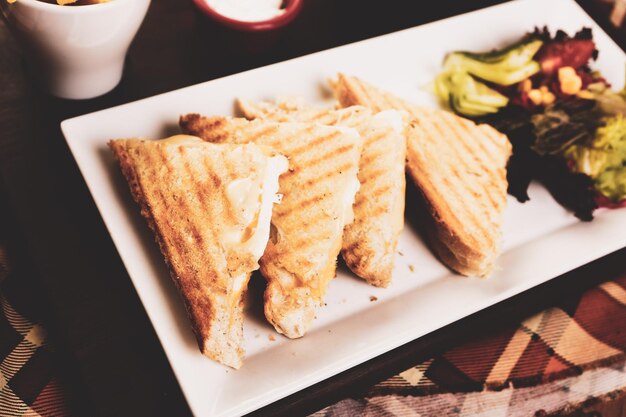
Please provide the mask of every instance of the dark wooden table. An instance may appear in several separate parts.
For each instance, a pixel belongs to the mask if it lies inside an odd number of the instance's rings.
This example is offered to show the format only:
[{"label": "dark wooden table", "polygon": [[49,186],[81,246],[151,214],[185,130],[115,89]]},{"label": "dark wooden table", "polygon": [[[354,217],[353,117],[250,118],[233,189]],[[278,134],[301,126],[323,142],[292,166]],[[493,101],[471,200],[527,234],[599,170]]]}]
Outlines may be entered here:
[{"label": "dark wooden table", "polygon": [[[252,68],[405,28],[498,3],[493,0],[441,0],[426,3],[413,0],[396,0],[392,2],[360,0],[307,0],[303,11],[277,43],[268,49],[253,52],[236,47],[233,40],[197,13],[190,0],[154,0],[143,25],[130,51],[123,82],[110,94],[93,100],[77,102],[55,99],[38,90],[25,73],[19,50],[4,25],[0,23],[0,204],[12,220],[10,229],[19,263],[28,271],[27,278],[48,312],[46,323],[62,356],[65,369],[79,398],[80,415],[121,416],[182,416],[190,414],[157,338],[60,132],[59,123],[63,119]],[[579,292],[621,268],[626,251],[623,250],[418,340],[261,410],[255,414],[297,415],[314,411],[396,373],[452,345],[516,321],[540,310],[564,292]],[[609,6],[598,0],[579,0],[624,48],[626,36],[608,25]],[[404,53],[418,54],[424,46],[415,45],[415,49]]]}]

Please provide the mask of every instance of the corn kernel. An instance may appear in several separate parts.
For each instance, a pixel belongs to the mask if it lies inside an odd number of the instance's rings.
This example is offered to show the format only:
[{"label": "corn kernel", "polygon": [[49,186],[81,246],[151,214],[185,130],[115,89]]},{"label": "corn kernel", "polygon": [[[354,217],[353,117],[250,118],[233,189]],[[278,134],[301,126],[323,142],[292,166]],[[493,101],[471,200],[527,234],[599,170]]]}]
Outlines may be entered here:
[{"label": "corn kernel", "polygon": [[558,70],[558,77],[560,82],[563,82],[564,79],[570,78],[576,76],[577,76],[576,72],[574,68],[570,66],[566,66],[568,67],[563,67]]},{"label": "corn kernel", "polygon": [[544,105],[548,105],[553,104],[556,98],[554,94],[548,91],[549,92],[544,93],[542,97],[542,101]]},{"label": "corn kernel", "polygon": [[526,79],[520,83],[520,90],[523,92],[527,92],[531,90],[532,88],[532,82],[530,79]]},{"label": "corn kernel", "polygon": [[548,87],[544,85],[545,86],[542,86],[538,89],[543,93],[541,94],[545,94],[549,92],[549,91]]},{"label": "corn kernel", "polygon": [[581,91],[577,93],[577,96],[583,99],[587,99],[589,100],[594,99],[594,96],[590,91],[586,90],[581,90]]},{"label": "corn kernel", "polygon": [[577,94],[581,90],[582,86],[582,79],[577,76],[569,78],[560,81],[561,91],[566,94],[571,95]]},{"label": "corn kernel", "polygon": [[542,105],[543,95],[540,90],[536,89],[533,89],[528,92],[528,98],[536,105]]}]

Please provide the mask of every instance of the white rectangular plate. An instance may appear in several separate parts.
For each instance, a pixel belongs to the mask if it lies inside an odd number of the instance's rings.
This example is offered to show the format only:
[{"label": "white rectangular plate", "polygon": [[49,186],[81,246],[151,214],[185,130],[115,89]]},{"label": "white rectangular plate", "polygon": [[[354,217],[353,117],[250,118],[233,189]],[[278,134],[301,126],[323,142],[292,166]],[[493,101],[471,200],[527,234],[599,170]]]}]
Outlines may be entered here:
[{"label": "white rectangular plate", "polygon": [[371,287],[344,270],[338,272],[312,330],[301,340],[289,340],[276,334],[263,318],[259,290],[251,291],[245,327],[247,357],[242,370],[232,371],[200,355],[180,300],[156,246],[105,143],[111,138],[128,137],[162,138],[177,131],[178,115],[190,112],[231,115],[235,98],[266,99],[282,95],[298,95],[319,103],[329,99],[323,88],[326,79],[341,71],[358,76],[416,102],[436,106],[434,99],[424,87],[439,72],[445,52],[458,49],[483,50],[505,45],[537,26],[574,32],[585,26],[592,27],[600,55],[595,65],[613,85],[621,88],[626,59],[624,53],[573,0],[521,0],[216,80],[62,122],[63,132],[167,355],[193,413],[199,416],[232,416],[249,412],[279,399],[602,256],[626,246],[626,210],[601,210],[592,223],[581,223],[559,206],[541,186],[533,185],[530,190],[531,202],[522,205],[511,198],[505,216],[505,251],[499,259],[499,270],[487,280],[464,278],[452,274],[433,257],[411,225],[415,213],[407,212],[407,224],[401,237],[393,285],[385,290]]}]

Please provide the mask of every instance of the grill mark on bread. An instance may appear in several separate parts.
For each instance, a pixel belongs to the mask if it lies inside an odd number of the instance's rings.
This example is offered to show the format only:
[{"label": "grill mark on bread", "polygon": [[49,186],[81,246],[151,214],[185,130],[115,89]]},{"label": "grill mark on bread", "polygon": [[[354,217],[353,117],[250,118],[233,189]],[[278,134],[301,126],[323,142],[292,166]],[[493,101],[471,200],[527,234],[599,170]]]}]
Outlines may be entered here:
[{"label": "grill mark on bread", "polygon": [[[438,166],[436,172],[444,173],[437,178],[444,183],[448,188],[456,191],[464,188],[465,184],[461,183],[460,179],[449,175],[449,166],[444,164],[440,158],[436,158],[434,155],[426,154],[428,155],[419,156],[421,166],[427,162],[421,159],[426,158],[430,164]],[[430,129],[434,129],[438,131],[440,136],[445,135],[445,131],[442,131],[440,126],[434,125],[427,120],[417,120],[422,135],[419,136],[419,140],[424,140],[431,143],[436,141],[436,137],[432,133]],[[455,213],[455,210],[449,201],[442,202],[450,207],[450,211],[453,217],[460,227],[464,225]],[[479,220],[474,216],[470,214],[469,219],[473,226],[474,226],[481,230],[481,226]],[[462,159],[461,163],[467,167],[466,162]],[[422,147],[426,150],[430,150],[430,145],[427,147]],[[418,132],[413,132],[413,136],[419,134]],[[453,186],[450,177],[455,181]],[[420,181],[419,175],[415,178]],[[409,146],[409,150],[413,147]],[[436,187],[436,183],[432,185]]]},{"label": "grill mark on bread", "polygon": [[[212,179],[206,174],[205,169],[216,171],[218,180],[230,173],[223,169],[225,159],[232,158],[225,148],[215,147],[216,155],[199,149],[203,147],[184,145],[188,152],[178,146],[165,143],[140,143],[136,140],[111,142],[111,147],[119,160],[134,197],[154,234],[168,265],[172,279],[181,292],[201,350],[207,356],[234,367],[238,367],[243,353],[241,346],[241,300],[233,290],[232,272],[247,273],[257,265],[253,255],[242,253],[231,257],[232,251],[227,254],[217,245],[202,244],[201,239],[209,240],[209,230],[223,230],[223,222],[209,224],[211,218],[215,218],[215,213],[221,212],[224,201],[220,198],[210,201],[210,205],[205,208],[202,202],[210,196]],[[242,159],[244,164],[257,164],[257,159]],[[179,204],[181,199],[187,202],[187,206]],[[254,154],[262,156],[255,147]],[[235,260],[241,267],[234,267]]]},{"label": "grill mark on bread", "polygon": [[[494,154],[489,146],[485,146],[487,141],[492,142],[493,138],[483,135],[485,134],[480,134],[482,131],[479,126],[472,122],[450,114],[443,113],[443,116],[449,118],[451,127],[457,132],[461,130],[465,133],[466,137],[472,140],[475,146],[476,144],[481,152],[477,152],[472,155],[474,159],[479,158],[483,161],[484,165],[489,169],[500,159],[500,156]],[[456,133],[460,136],[463,136],[463,133]]]},{"label": "grill mark on bread", "polygon": [[[340,195],[347,186],[346,178],[337,173],[346,167],[346,174],[357,178],[356,168],[362,144],[361,139],[341,129],[326,127],[316,124],[283,124],[274,137],[258,137],[257,144],[264,145],[276,141],[277,150],[289,158],[291,172],[280,177],[279,185],[284,194],[283,202],[274,208],[273,217],[274,229],[280,233],[281,239],[270,243],[261,261],[261,268],[269,283],[268,288],[276,288],[278,282],[283,279],[292,282],[301,281],[302,286],[312,289],[313,295],[294,295],[298,302],[285,301],[285,305],[275,305],[266,293],[265,314],[279,331],[285,332],[283,320],[286,312],[310,313],[302,310],[313,300],[317,302],[335,270],[335,255],[339,252],[343,228]],[[226,119],[228,128],[241,141],[248,142],[246,135],[252,129],[258,129],[269,123],[267,121],[245,122],[235,119]],[[315,171],[328,171],[330,181],[340,179],[333,189],[328,183],[318,184],[325,178],[320,178],[310,187],[301,187],[300,182],[315,180],[309,176],[321,176]],[[288,336],[304,331],[308,325],[308,321],[301,323],[301,330],[291,330]],[[310,230],[303,234],[297,219],[307,223]],[[211,137],[211,131],[205,131],[203,137]],[[281,295],[288,298],[290,294],[284,290]]]},{"label": "grill mark on bread", "polygon": [[[375,100],[372,99],[368,90],[368,89],[363,88],[363,87],[360,83],[356,83],[358,84],[355,86],[358,91],[359,89],[359,95],[363,95],[366,101],[366,102],[375,103]],[[380,108],[377,108],[376,111],[380,111]],[[354,101],[358,101],[358,98],[357,100]]]},{"label": "grill mark on bread", "polygon": [[269,126],[268,126],[261,129],[250,134],[246,138],[246,143],[256,143],[256,142],[259,137],[268,136],[274,134],[275,134],[279,127],[278,125],[274,124]]},{"label": "grill mark on bread", "polygon": [[[442,116],[444,128],[438,123],[438,118],[436,114],[431,114],[425,118],[422,113],[419,118],[422,121],[426,120],[437,127],[441,137],[449,144],[448,148],[457,155],[457,159],[461,161],[466,172],[472,175],[474,171],[468,164],[467,159],[463,156],[468,156],[474,160],[480,167],[481,171],[486,173],[491,171],[490,166],[497,163],[496,161],[485,161],[485,158],[480,158],[469,146],[466,141],[460,138],[468,137],[475,142],[480,142],[480,138],[475,138],[476,128],[470,130],[465,123],[462,123],[465,134],[458,131],[458,124],[455,120],[451,120],[445,113]],[[493,182],[478,181],[478,183],[487,197],[494,206],[500,207],[498,200],[493,194],[494,188],[490,186]],[[465,149],[465,154],[460,153],[457,146],[454,145],[460,142]],[[457,136],[452,137],[446,133],[445,129],[452,132]],[[467,124],[472,123],[468,121]],[[459,117],[459,121],[462,121]],[[455,117],[457,116],[449,115]]]},{"label": "grill mark on bread", "polygon": [[351,100],[355,103],[359,101],[359,96],[364,96],[365,102],[375,102],[371,99],[367,90],[362,88],[362,85],[358,82],[352,82],[355,80],[349,79],[345,79],[349,83],[353,85],[348,94]]},{"label": "grill mark on bread", "polygon": [[[330,115],[326,112],[320,112],[311,116],[311,117],[306,121],[316,123],[320,122],[322,118],[329,116]],[[322,120],[323,124],[332,124],[332,121],[326,120]]]},{"label": "grill mark on bread", "polygon": [[316,229],[319,225],[320,222],[325,220],[329,215],[323,211],[319,211],[313,216],[309,218],[307,216],[306,220],[302,220],[299,226],[300,230],[304,231],[308,231],[312,229]]},{"label": "grill mark on bread", "polygon": [[[168,230],[176,230],[172,225],[169,219],[169,216],[160,214],[160,212],[156,212],[156,207],[150,203],[151,198],[147,198],[146,203],[152,215],[155,226],[165,242],[163,226]],[[171,166],[167,163],[167,159],[161,149],[158,147],[153,151],[149,151],[142,153],[143,157],[147,159],[143,161],[149,165],[146,166],[158,166],[156,162],[162,162],[168,172],[168,176],[171,175]],[[181,247],[181,243],[179,239],[175,239],[172,241],[167,241],[166,244],[168,251],[174,250],[177,257],[182,257],[185,252]],[[161,188],[154,190],[159,201],[166,203],[168,201],[165,197]],[[178,207],[185,207],[184,203],[182,204],[178,201],[175,202]],[[182,272],[177,267],[173,267],[178,275]],[[155,160],[158,155],[160,161]],[[144,193],[146,197],[148,196]]]},{"label": "grill mark on bread", "polygon": [[[441,137],[446,139],[448,149],[456,155],[456,159],[460,162],[464,172],[470,173],[474,171],[467,161],[469,155],[479,166],[481,172],[489,172],[490,168],[483,163],[485,162],[477,160],[476,155],[456,129],[444,120],[443,128],[437,117],[427,118],[422,118],[421,121],[426,121],[435,127],[438,131]],[[481,192],[474,187],[479,186],[493,205],[496,201],[492,194],[492,187],[487,187],[484,181],[469,181],[465,186],[471,185],[473,191]],[[474,221],[484,233],[486,230],[476,218]],[[465,150],[465,153],[461,152],[458,146],[454,146],[460,143]],[[437,140],[431,134],[431,141]],[[452,137],[449,133],[451,132],[455,134]],[[462,183],[460,188],[464,188]]]},{"label": "grill mark on bread", "polygon": [[398,107],[402,108],[406,107],[403,105],[405,104],[400,101],[395,99],[388,94],[382,94],[381,98],[385,104],[384,109],[398,108]]},{"label": "grill mark on bread", "polygon": [[[262,145],[269,146],[277,149],[290,159],[298,156],[298,154],[309,150],[309,144],[292,147],[297,141],[292,140],[292,138],[303,137],[309,137],[314,126],[312,125],[308,125],[305,127],[290,133],[287,137],[281,136],[275,139],[265,138],[267,137],[262,138]],[[279,123],[271,122],[274,126],[278,127]]]},{"label": "grill mark on bread", "polygon": [[327,240],[331,237],[326,234],[317,234],[319,235],[303,238],[298,238],[294,239],[291,245],[290,245],[293,251],[299,251],[304,250],[307,246],[311,246],[313,243],[311,242],[317,242]]},{"label": "grill mark on bread", "polygon": [[371,211],[371,216],[376,217],[377,217],[381,216],[389,211],[389,209],[387,206],[381,205],[376,205]]},{"label": "grill mark on bread", "polygon": [[[303,170],[311,169],[315,166],[334,157],[338,157],[354,148],[354,144],[345,145],[339,148],[334,149],[322,155],[307,161],[302,158],[309,153],[313,153],[316,148],[320,148],[327,143],[335,140],[341,136],[342,132],[335,129],[332,133],[320,137],[303,145],[290,149],[285,140],[280,140],[272,141],[265,144],[279,149],[283,149],[291,161],[289,171],[281,176],[281,180],[285,180],[289,179],[295,175],[300,175]],[[313,125],[307,125],[307,127],[300,131],[294,132],[293,136],[308,136],[315,126]],[[352,168],[353,164],[350,164],[346,169]],[[339,168],[345,168],[344,164]]]},{"label": "grill mark on bread", "polygon": [[387,103],[387,109],[392,109],[400,107],[400,109],[408,110],[407,109],[405,102],[396,99],[390,95],[385,93],[384,98]]},{"label": "grill mark on bread", "polygon": [[362,193],[356,193],[359,194],[364,194],[367,189],[367,196],[372,192],[368,188],[375,186],[376,181],[380,179],[385,177],[385,175],[389,172],[389,168],[385,169],[380,169],[371,169],[366,171],[364,170],[360,171],[358,178],[362,188],[365,191]]},{"label": "grill mark on bread", "polygon": [[310,169],[315,166],[323,162],[330,160],[331,158],[338,157],[353,150],[356,146],[353,144],[347,144],[332,150],[314,158],[307,160],[301,161],[298,165],[297,170],[301,171],[305,169]]},{"label": "grill mark on bread", "polygon": [[360,161],[359,165],[364,168],[362,169],[367,169],[370,164],[374,163],[377,159],[385,156],[385,152],[381,151],[374,151],[370,149],[370,150],[364,152],[360,160]]},{"label": "grill mark on bread", "polygon": [[298,210],[303,210],[319,202],[325,198],[325,194],[323,193],[321,194],[317,194],[307,198],[292,202],[289,206],[290,211]]},{"label": "grill mark on bread", "polygon": [[[368,88],[365,82],[358,80],[357,82],[361,91],[366,101],[368,106],[374,108],[378,112],[386,110],[396,109],[405,110],[411,113],[411,107],[403,100],[397,98],[390,94],[382,92],[381,91]],[[356,104],[364,104],[360,103],[358,99]]]},{"label": "grill mark on bread", "polygon": [[272,149],[278,149],[282,151],[280,152],[286,156],[286,157],[290,158],[290,157],[287,152],[283,149],[281,149],[285,147],[283,145],[284,141],[281,139],[276,139],[274,140],[267,140],[261,145],[268,147]]},{"label": "grill mark on bread", "polygon": [[314,177],[306,179],[302,176],[302,178],[298,178],[294,179],[295,183],[304,187],[308,187],[322,182],[328,180],[335,179],[334,177],[339,173],[346,171],[354,167],[354,163],[348,162],[336,168],[332,168],[325,172]]},{"label": "grill mark on bread", "polygon": [[[490,240],[491,235],[488,229],[488,225],[480,222],[480,219],[484,213],[475,211],[470,209],[468,212],[468,216],[469,222],[476,226],[477,232],[475,233],[467,233],[467,240],[474,242],[472,245],[477,244],[476,236],[481,236]],[[459,151],[455,146],[454,148],[454,143],[450,146],[456,154],[457,158],[465,169],[468,170],[467,160],[457,152]],[[450,189],[462,189],[466,186],[463,183],[459,184],[455,187],[449,182],[448,178],[444,178],[445,182]],[[460,227],[464,224],[460,220],[456,215],[454,209],[450,213]],[[440,131],[440,135],[448,140],[445,130]],[[469,190],[474,194],[478,191],[474,186]],[[431,163],[438,163],[437,159],[431,156]],[[429,139],[434,142],[437,138],[429,134]],[[445,168],[441,168],[441,164],[436,164],[440,166],[438,172],[445,172]],[[420,119],[419,122],[423,125],[424,119]],[[492,200],[491,194],[485,194]],[[484,189],[484,184],[477,184],[480,186]],[[477,185],[473,182],[469,182],[473,186]],[[432,121],[432,118],[426,118],[426,120]],[[437,187],[434,184],[433,187]]]},{"label": "grill mark on bread", "polygon": [[[501,181],[506,181],[506,165],[508,162],[508,157],[502,158],[501,159],[503,163],[498,166],[497,172],[499,177]],[[511,153],[511,146],[508,141],[503,143],[498,143],[500,150],[503,154],[508,155]],[[502,140],[502,133],[501,133],[494,129],[485,129],[489,135],[495,136],[494,140]],[[501,193],[504,197],[506,200],[506,192]]]},{"label": "grill mark on bread", "polygon": [[403,101],[400,103],[400,107],[404,110],[411,114],[414,112],[414,107],[410,104],[407,102]]},{"label": "grill mark on bread", "polygon": [[225,121],[221,118],[205,118],[196,113],[180,116],[179,124],[184,134],[201,135],[206,135],[207,132],[211,132],[209,141],[215,143],[221,143],[227,141],[230,132],[225,127]]},{"label": "grill mark on bread", "polygon": [[[461,138],[466,139],[473,147],[474,155],[462,155],[457,168],[461,168],[460,173],[464,173],[463,164],[471,163],[477,168],[484,161],[495,162],[491,169],[479,172],[475,169],[467,172],[479,178],[468,178],[469,182],[477,182],[474,187],[447,186],[450,191],[467,193],[467,188],[474,194],[479,190],[485,189],[485,199],[479,204],[487,207],[475,207],[470,211],[463,211],[471,218],[484,221],[489,229],[487,234],[480,235],[480,230],[464,230],[449,202],[438,195],[436,190],[440,187],[434,180],[450,183],[447,177],[452,170],[443,170],[433,157],[438,155],[440,150],[445,154],[446,150],[440,148],[442,140],[453,146],[448,152],[457,157],[459,149],[453,148],[459,144],[454,142],[454,137],[432,137],[419,131],[407,132],[409,136],[409,172],[427,199],[435,217],[434,242],[441,248],[450,248],[443,251],[435,248],[445,262],[454,269],[465,274],[487,275],[493,265],[500,226],[501,210],[506,200],[506,171],[504,166],[511,151],[510,144],[506,138],[497,136],[497,132],[486,130],[484,126],[471,124],[472,122],[459,119],[455,134],[459,135],[459,131],[470,129],[471,133],[466,132]],[[383,105],[408,110],[413,119],[435,118],[453,119],[439,110],[428,111],[371,86],[355,77],[346,77],[340,74],[339,80],[333,87],[337,97],[343,106],[350,104],[365,104],[372,108],[379,108]],[[364,97],[360,89],[369,91],[368,97]],[[485,204],[490,198],[498,204]],[[433,167],[422,173],[421,170],[429,166]],[[476,247],[475,243],[480,243],[482,248]],[[377,102],[366,102],[372,100],[380,100]],[[502,151],[502,155],[498,155],[498,151]]]},{"label": "grill mark on bread", "polygon": [[[478,130],[476,125],[471,126],[470,123],[466,122],[459,118],[456,120],[449,120],[448,123],[451,129],[453,129],[459,135],[463,135],[459,131],[459,126],[467,136],[469,138],[477,145],[481,152],[476,152],[472,155],[475,160],[480,159],[484,168],[487,169],[498,164],[498,158],[487,149],[484,144],[485,138],[483,135],[477,137]],[[444,117],[451,117],[444,114]],[[482,157],[478,156],[482,153]]]},{"label": "grill mark on bread", "polygon": [[192,184],[190,188],[194,190],[196,196],[201,201],[201,205],[205,205],[206,201],[202,192],[198,192],[203,188],[199,182],[196,178],[196,174],[189,164],[189,160],[185,158],[186,154],[185,146],[178,146],[178,149],[185,173],[186,173],[186,179]]},{"label": "grill mark on bread", "polygon": [[[357,98],[353,104],[366,104],[377,112],[384,111],[382,110],[397,108],[397,102],[396,104],[389,94],[385,94],[373,89],[369,89],[365,83],[357,79],[350,79],[346,78],[347,81],[352,84],[354,82],[361,96],[362,95],[366,103],[359,103],[362,101]],[[380,102],[384,103],[381,106]]]},{"label": "grill mark on bread", "polygon": [[380,169],[373,170],[368,172],[368,176],[363,178],[363,177],[359,178],[360,182],[361,182],[361,186],[363,186],[368,183],[377,178],[382,176],[389,171],[388,170],[387,168],[378,168]]},{"label": "grill mark on bread", "polygon": [[500,150],[509,151],[511,147],[510,143],[504,139],[505,135],[494,128],[486,124],[482,124],[478,126],[480,130],[487,134],[492,141]]},{"label": "grill mark on bread", "polygon": [[[459,134],[457,128],[458,124],[462,125],[466,134],[473,139],[474,142],[479,144],[479,146],[484,152],[483,158],[479,157],[476,153],[471,154],[473,159],[480,164],[480,166],[482,173],[486,173],[493,172],[493,166],[500,166],[499,162],[496,157],[485,149],[480,136],[476,136],[478,132],[477,126],[470,127],[469,122],[465,123],[452,123],[448,124],[455,130],[455,133]],[[480,175],[481,179],[480,183],[483,187],[484,192],[489,199],[492,205],[499,209],[500,205],[499,199],[492,193],[497,192],[492,179],[491,176]],[[469,173],[474,174],[474,170],[468,170]]]},{"label": "grill mark on bread", "polygon": [[[480,221],[480,216],[477,216],[472,207],[464,206],[460,207],[452,201],[445,201],[442,203],[447,204],[452,213],[452,217],[458,222],[458,227],[466,229],[464,224],[468,223],[477,230],[477,234],[484,235],[488,232],[486,228]],[[444,173],[442,177],[437,178],[444,183],[444,189],[453,190],[453,192],[467,192],[475,196],[480,193],[474,183],[469,184],[462,181],[459,176],[449,175],[451,168],[445,164],[437,162],[440,172]],[[466,210],[467,213],[466,220],[462,221],[457,215],[457,210]],[[427,159],[429,160],[434,159],[434,155],[430,155]],[[474,240],[474,234],[470,234],[470,238]],[[465,169],[467,169],[467,164],[463,163]]]},{"label": "grill mark on bread", "polygon": [[[495,129],[489,127],[485,125],[480,125],[481,130],[493,138],[493,142],[497,145],[501,152],[508,155],[511,151],[511,146],[507,139],[503,141],[504,135]],[[497,171],[499,176],[501,180],[506,180],[506,170],[505,166],[509,159],[500,157],[501,162],[504,158],[504,164],[499,164]],[[506,192],[501,194],[506,195]]]},{"label": "grill mark on bread", "polygon": [[[356,207],[360,206],[364,203],[377,198],[392,190],[392,185],[386,184],[376,188],[366,195],[360,195],[358,199],[355,202],[354,206]],[[378,203],[377,206],[381,206]]]},{"label": "grill mark on bread", "polygon": [[[275,209],[276,213],[299,213],[299,211],[304,210],[326,198],[329,191],[324,191],[323,193],[299,199],[294,199],[290,197],[284,199],[282,203]],[[334,168],[313,178],[306,179],[302,178],[294,178],[293,180],[292,187],[307,188],[321,183],[327,181],[338,180],[338,175],[342,175],[341,172],[345,172],[354,168],[354,163],[347,162],[338,168]],[[298,175],[302,177],[302,172]],[[305,182],[300,182],[302,179]]]},{"label": "grill mark on bread", "polygon": [[[233,224],[238,223],[238,219],[235,207],[231,204],[227,204],[224,213],[225,215],[223,221]],[[222,181],[214,175],[209,174],[208,180],[212,182],[215,190],[219,190],[221,186]],[[233,179],[237,179],[236,172],[227,169],[227,176]],[[210,160],[207,155],[203,160],[203,164],[206,168],[211,166]],[[215,228],[210,228],[215,242],[218,242],[218,237],[215,233]],[[198,188],[195,188],[201,190],[204,188],[200,183],[193,184]],[[208,203],[205,198],[201,206],[206,206]],[[211,172],[214,170],[208,169],[207,172]],[[224,194],[222,198],[227,198]],[[191,172],[190,175],[194,175]],[[222,193],[224,191],[219,191]]]},{"label": "grill mark on bread", "polygon": [[[184,273],[184,267],[175,264],[170,260],[182,257],[184,252],[179,245],[180,241],[176,239],[172,241],[165,239],[165,230],[174,230],[170,221],[169,215],[163,216],[154,205],[150,204],[151,197],[145,190],[142,179],[135,173],[137,177],[137,182],[141,190],[141,196],[137,196],[136,200],[142,207],[142,213],[145,210],[144,216],[148,218],[149,225],[156,235],[156,239],[163,251],[167,254],[166,261],[176,276],[175,283],[179,288],[185,285],[177,276]],[[156,151],[148,151],[140,154],[135,146],[132,149],[134,155],[129,159],[136,160],[141,160],[148,166],[156,162],[155,155]],[[157,188],[154,193],[159,201],[165,202],[166,200],[161,189]],[[136,172],[135,161],[126,161],[131,170]],[[130,145],[126,142],[123,146],[128,150]]]},{"label": "grill mark on bread", "polygon": [[[404,193],[401,197],[392,191],[397,187],[404,188],[404,174],[405,150],[396,149],[396,146],[406,147],[404,135],[392,128],[387,122],[377,123],[372,117],[372,112],[362,106],[338,110],[323,110],[306,106],[290,108],[279,101],[257,103],[255,108],[264,110],[255,113],[263,113],[260,117],[270,121],[290,121],[344,126],[356,129],[364,140],[359,166],[358,179],[369,178],[372,171],[383,165],[387,167],[387,172],[374,175],[356,194],[354,205],[354,222],[344,228],[342,253],[346,262],[356,274],[375,286],[386,286],[391,280],[391,267],[393,263],[393,255],[389,256],[389,251],[396,246],[398,232],[382,233],[381,229],[391,228],[398,211],[392,212],[397,204],[404,204]],[[294,172],[291,178],[297,186],[306,189],[317,183],[328,180],[332,181],[337,171],[342,171],[352,168],[352,164],[348,164],[312,178],[307,178],[300,172]],[[328,214],[319,213],[315,218],[303,220],[299,227],[303,231],[308,231]],[[294,208],[286,205],[286,199],[278,210],[287,214]],[[351,242],[360,242],[360,253],[352,253]],[[359,257],[368,252],[370,262],[361,262]],[[368,237],[363,242],[363,233]],[[394,166],[390,175],[390,164]],[[385,181],[392,185],[385,187]],[[272,110],[278,108],[282,111]]]},{"label": "grill mark on bread", "polygon": [[235,168],[235,164],[229,159],[225,159],[221,162],[223,162],[225,167],[226,175],[228,181],[231,182],[237,179],[237,173]]},{"label": "grill mark on bread", "polygon": [[[502,154],[510,153],[511,149],[510,143],[506,140],[503,140],[504,134],[489,126],[484,124],[478,126],[480,131],[488,137],[491,141],[494,146],[501,152],[496,159],[500,162],[503,158]],[[502,166],[499,163],[498,166]]]},{"label": "grill mark on bread", "polygon": [[[154,160],[152,151],[142,155],[137,152],[135,147],[131,148],[127,141],[120,143],[120,147],[124,149],[126,156],[125,166],[132,172],[136,180],[136,184],[140,191],[135,196],[135,190],[132,190],[136,201],[142,206],[142,214],[150,219],[149,224],[153,229],[157,237],[157,241],[161,240],[165,251],[171,256],[180,256],[179,248],[176,246],[165,245],[165,242],[160,221],[157,221],[155,210],[148,201],[148,195],[142,183],[142,178],[140,178],[136,171],[135,164],[131,163],[136,159],[141,160],[149,164]],[[156,192],[159,199],[164,202],[164,196],[159,188]],[[164,227],[171,228],[168,217],[163,219]]]},{"label": "grill mark on bread", "polygon": [[364,135],[364,149],[368,149],[370,148],[375,144],[379,142],[383,139],[384,139],[391,134],[394,134],[394,132],[388,131],[382,131],[378,133],[373,135],[371,133],[369,134]]},{"label": "grill mark on bread", "polygon": [[[289,154],[292,156],[296,156],[305,153],[313,148],[320,146],[326,143],[334,140],[341,136],[342,132],[335,130],[331,134],[320,137],[301,146],[295,148],[289,149]],[[305,131],[299,134],[306,135],[313,129],[310,125]]]},{"label": "grill mark on bread", "polygon": [[[387,95],[383,94],[384,95],[378,95],[377,92],[369,92],[365,85],[361,85],[362,91],[366,92],[366,96],[368,100],[372,100],[371,95],[375,93],[374,101],[377,112],[383,111],[390,108],[394,107],[394,104]],[[379,104],[380,100],[383,104]]]},{"label": "grill mark on bread", "polygon": [[[193,194],[196,198],[197,203],[193,205],[187,203],[184,199],[179,198],[175,199],[178,206],[181,213],[191,212],[192,216],[203,216],[204,214],[203,208],[207,202],[204,193],[204,188],[202,184],[197,181],[195,173],[186,158],[181,158],[183,168],[186,174],[185,178],[186,182],[192,184],[188,187],[193,190]],[[184,221],[189,230],[188,231],[200,247],[204,248],[206,244],[204,237],[200,230],[194,225],[190,225],[189,221]],[[178,148],[180,156],[182,157],[185,153],[184,147],[180,146]],[[169,175],[172,175],[173,167],[169,165]],[[165,157],[165,153],[162,149],[160,153],[164,159]]]},{"label": "grill mark on bread", "polygon": [[[470,121],[465,121],[465,124],[469,127],[474,127],[476,128],[474,133],[477,138],[480,138],[481,143],[492,146],[486,148],[494,160],[499,161],[503,158],[501,152],[506,150],[506,141],[503,141],[501,137],[502,134],[494,128],[486,124],[476,124]],[[494,153],[494,147],[496,151],[501,151]],[[465,119],[459,118],[463,121]]]}]

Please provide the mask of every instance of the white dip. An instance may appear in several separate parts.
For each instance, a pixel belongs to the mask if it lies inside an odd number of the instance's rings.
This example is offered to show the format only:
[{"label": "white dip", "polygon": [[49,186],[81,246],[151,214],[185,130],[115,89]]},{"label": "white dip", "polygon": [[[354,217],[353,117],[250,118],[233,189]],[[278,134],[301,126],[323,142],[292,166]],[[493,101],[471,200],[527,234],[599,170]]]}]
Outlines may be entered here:
[{"label": "white dip", "polygon": [[229,18],[237,20],[254,22],[268,20],[284,13],[285,9],[281,8],[284,0],[205,0],[209,6],[219,13]]}]

